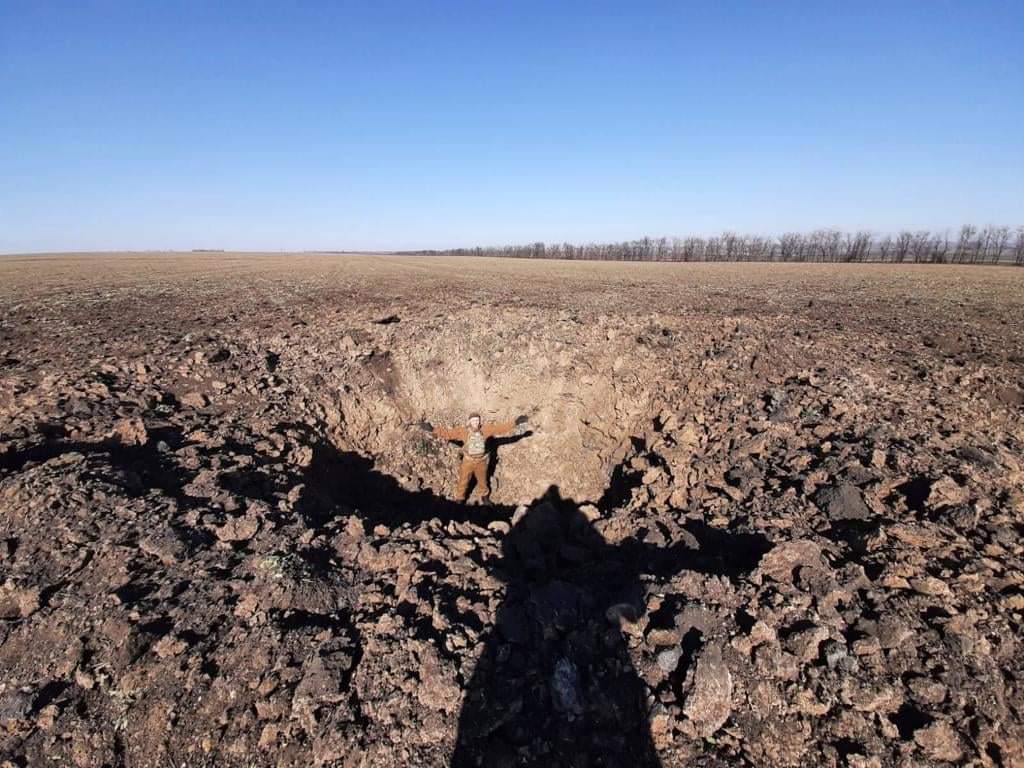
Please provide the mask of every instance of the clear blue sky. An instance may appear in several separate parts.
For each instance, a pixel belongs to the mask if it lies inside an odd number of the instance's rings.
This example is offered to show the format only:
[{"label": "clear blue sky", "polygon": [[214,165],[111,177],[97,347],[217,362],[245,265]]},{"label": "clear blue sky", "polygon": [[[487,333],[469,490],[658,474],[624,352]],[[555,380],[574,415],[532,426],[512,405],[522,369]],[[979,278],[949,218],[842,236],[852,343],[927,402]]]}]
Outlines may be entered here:
[{"label": "clear blue sky", "polygon": [[769,234],[822,227],[893,229],[1024,223],[1024,8],[1022,0],[889,2],[491,2],[181,2],[0,0],[0,251],[212,247],[257,249],[437,247],[545,240],[591,241],[734,231]]}]

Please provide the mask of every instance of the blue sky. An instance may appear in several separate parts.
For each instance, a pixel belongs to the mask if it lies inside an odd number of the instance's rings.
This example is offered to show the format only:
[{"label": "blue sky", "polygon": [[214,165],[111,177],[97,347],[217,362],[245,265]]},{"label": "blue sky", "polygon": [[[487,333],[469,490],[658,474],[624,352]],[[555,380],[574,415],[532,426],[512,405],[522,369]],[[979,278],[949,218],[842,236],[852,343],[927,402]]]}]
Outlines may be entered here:
[{"label": "blue sky", "polygon": [[0,0],[0,251],[219,247],[253,249],[440,247],[544,240],[596,241],[734,231],[769,234],[826,227],[874,231],[1024,223],[1024,7],[1020,0],[944,2],[483,2],[61,2]]}]

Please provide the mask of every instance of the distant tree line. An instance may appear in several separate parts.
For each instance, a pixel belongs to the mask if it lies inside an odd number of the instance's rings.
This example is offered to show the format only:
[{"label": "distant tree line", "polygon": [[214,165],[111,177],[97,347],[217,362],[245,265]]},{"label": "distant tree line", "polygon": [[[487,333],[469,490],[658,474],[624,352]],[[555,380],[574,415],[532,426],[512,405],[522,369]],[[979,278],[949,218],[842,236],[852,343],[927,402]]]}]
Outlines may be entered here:
[{"label": "distant tree line", "polygon": [[414,254],[494,256],[516,258],[630,261],[703,262],[748,261],[798,262],[856,262],[984,264],[1012,263],[1024,267],[1024,225],[1014,230],[1004,226],[975,227],[965,224],[956,235],[926,231],[902,231],[895,235],[877,236],[865,231],[846,233],[837,230],[823,229],[807,233],[788,233],[775,237],[740,235],[730,232],[715,237],[649,238],[615,243],[575,245],[570,243],[550,244],[539,242],[525,245],[409,251],[403,253]]}]

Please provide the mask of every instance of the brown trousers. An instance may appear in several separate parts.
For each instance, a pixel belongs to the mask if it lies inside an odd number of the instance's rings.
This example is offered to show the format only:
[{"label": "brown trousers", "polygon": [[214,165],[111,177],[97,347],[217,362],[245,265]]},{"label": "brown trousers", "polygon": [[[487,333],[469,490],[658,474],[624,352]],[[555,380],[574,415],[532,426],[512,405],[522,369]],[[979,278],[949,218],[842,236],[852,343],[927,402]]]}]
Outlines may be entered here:
[{"label": "brown trousers", "polygon": [[464,501],[470,496],[469,485],[472,477],[476,478],[476,486],[480,491],[482,498],[488,499],[490,491],[487,475],[488,471],[489,455],[486,455],[479,457],[464,455],[460,466],[456,496],[459,501]]}]

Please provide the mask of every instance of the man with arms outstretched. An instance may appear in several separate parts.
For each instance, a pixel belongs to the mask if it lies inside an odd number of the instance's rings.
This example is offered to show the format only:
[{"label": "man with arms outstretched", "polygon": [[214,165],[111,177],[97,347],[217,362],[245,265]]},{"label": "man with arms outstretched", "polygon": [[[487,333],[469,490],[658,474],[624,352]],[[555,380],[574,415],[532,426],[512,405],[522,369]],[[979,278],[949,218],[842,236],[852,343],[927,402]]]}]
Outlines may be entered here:
[{"label": "man with arms outstretched", "polygon": [[489,439],[509,434],[515,431],[521,433],[527,420],[525,414],[507,422],[483,423],[478,413],[471,413],[467,425],[452,428],[436,427],[425,421],[419,423],[421,428],[441,438],[463,443],[463,457],[460,467],[456,495],[457,501],[464,502],[469,498],[471,479],[474,477],[481,494],[481,504],[490,505],[490,491],[488,474],[490,461]]}]

